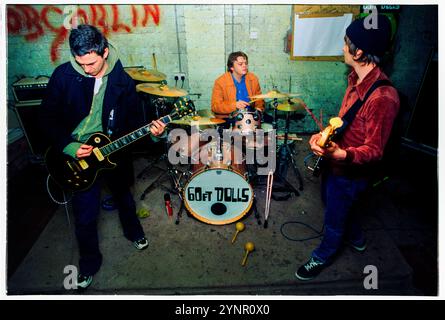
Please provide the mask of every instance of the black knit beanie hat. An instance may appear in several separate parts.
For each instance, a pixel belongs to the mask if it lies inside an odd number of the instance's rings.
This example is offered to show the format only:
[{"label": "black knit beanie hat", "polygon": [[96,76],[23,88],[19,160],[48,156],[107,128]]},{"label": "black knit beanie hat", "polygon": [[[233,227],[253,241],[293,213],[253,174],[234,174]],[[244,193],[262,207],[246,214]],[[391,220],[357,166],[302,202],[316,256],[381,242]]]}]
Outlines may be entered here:
[{"label": "black knit beanie hat", "polygon": [[[366,54],[374,55],[381,58],[389,47],[391,36],[391,25],[389,19],[384,15],[378,14],[376,18],[370,16],[354,20],[346,29],[346,34],[353,44],[360,49]],[[374,22],[377,17],[377,23]],[[368,18],[368,22],[364,20]]]}]

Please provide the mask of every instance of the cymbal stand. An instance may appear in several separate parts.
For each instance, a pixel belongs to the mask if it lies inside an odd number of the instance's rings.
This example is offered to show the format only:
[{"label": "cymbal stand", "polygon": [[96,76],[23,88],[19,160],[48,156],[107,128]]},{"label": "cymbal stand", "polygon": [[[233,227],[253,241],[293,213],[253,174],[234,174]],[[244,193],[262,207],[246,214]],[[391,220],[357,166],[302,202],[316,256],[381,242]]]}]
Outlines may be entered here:
[{"label": "cymbal stand", "polygon": [[[168,151],[168,149],[166,143],[167,143],[166,138],[164,142],[163,140],[164,146],[164,151],[162,155],[158,158],[148,164],[137,176],[138,180],[140,178],[148,171],[158,163],[167,159]],[[155,108],[155,115],[156,119],[158,119],[164,115],[166,108],[166,102],[164,98],[155,98],[157,99],[153,100],[153,104]],[[166,171],[163,168],[156,166],[159,170]],[[146,119],[145,118],[146,122],[154,120],[152,119]]]},{"label": "cymbal stand", "polygon": [[272,125],[273,129],[277,130],[277,114],[278,100],[279,99],[275,98],[273,100],[273,106],[274,110],[273,117]]},{"label": "cymbal stand", "polygon": [[[278,149],[277,156],[280,155],[280,159],[277,159],[278,169],[274,171],[275,180],[282,183],[285,187],[279,188],[277,185],[273,186],[273,191],[280,192],[287,192],[294,193],[297,197],[299,194],[298,190],[294,187],[284,178],[287,174],[287,165],[289,160],[291,160],[296,175],[299,180],[300,186],[300,190],[303,190],[302,181],[301,176],[296,166],[295,160],[293,158],[294,154],[287,144],[289,128],[290,120],[288,113],[287,115],[286,122],[285,139],[284,144]],[[276,133],[278,126],[278,99],[274,98],[272,103],[274,110],[272,124],[272,126]]]},{"label": "cymbal stand", "polygon": [[[167,165],[167,169],[162,169],[164,168],[156,167],[164,171],[160,176],[148,186],[146,188],[142,194],[140,198],[141,200],[145,199],[145,196],[155,188],[153,187],[159,186],[165,190],[169,192],[174,194],[178,194],[182,202],[182,195],[181,197],[183,185],[181,182],[182,178],[186,176],[189,172],[181,172],[169,162],[167,156],[169,147],[169,143],[166,141],[162,143],[164,143],[165,153],[160,157],[152,163],[155,163],[162,159],[163,159],[164,155]],[[165,174],[169,176],[171,184],[171,188],[167,188],[162,185],[162,181],[164,180]],[[141,172],[138,176],[138,178],[151,166],[150,165]]]},{"label": "cymbal stand", "polygon": [[[170,178],[172,185],[173,190],[171,189],[166,190],[172,193],[180,194],[179,187],[181,178],[183,174],[178,179],[178,170],[172,166],[168,160],[168,156],[169,144],[167,139],[162,139],[164,150],[163,154],[153,161],[148,164],[137,176],[138,180],[140,178],[147,172],[152,168],[155,167],[164,172],[151,184],[145,189],[140,198],[142,201],[145,197],[157,184],[155,183],[162,178],[167,174]],[[153,102],[155,109],[155,114],[157,119],[158,119],[168,113],[166,99],[159,97],[154,100]],[[167,169],[155,165],[161,161],[166,161],[167,165]]]},{"label": "cymbal stand", "polygon": [[299,182],[299,191],[303,190],[303,181],[300,173],[297,167],[296,162],[294,158],[296,155],[295,151],[291,149],[290,145],[294,146],[294,142],[288,145],[288,139],[290,123],[290,112],[286,112],[286,121],[284,133],[284,140],[277,153],[280,157],[278,165],[278,172],[281,177],[287,176],[288,162],[290,161],[292,165],[295,175]]}]

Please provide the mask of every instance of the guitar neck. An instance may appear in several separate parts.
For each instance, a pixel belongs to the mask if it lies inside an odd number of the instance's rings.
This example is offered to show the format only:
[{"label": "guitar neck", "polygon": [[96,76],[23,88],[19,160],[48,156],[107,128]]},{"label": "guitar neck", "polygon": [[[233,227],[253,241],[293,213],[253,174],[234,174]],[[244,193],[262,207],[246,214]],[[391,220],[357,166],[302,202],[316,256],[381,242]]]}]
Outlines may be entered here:
[{"label": "guitar neck", "polygon": [[[146,136],[151,134],[150,127],[153,123],[149,123],[149,124],[142,127],[134,131],[127,134],[116,140],[111,142],[108,144],[103,146],[99,149],[103,156],[107,156],[117,151]],[[172,121],[170,114],[159,119],[161,121],[165,124],[167,124]]]}]

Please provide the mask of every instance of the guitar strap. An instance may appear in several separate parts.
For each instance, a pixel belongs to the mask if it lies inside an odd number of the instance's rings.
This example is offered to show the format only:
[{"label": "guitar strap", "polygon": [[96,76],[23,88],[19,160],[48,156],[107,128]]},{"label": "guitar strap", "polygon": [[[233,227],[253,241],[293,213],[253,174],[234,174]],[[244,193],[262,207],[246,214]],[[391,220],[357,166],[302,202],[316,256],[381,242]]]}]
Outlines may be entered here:
[{"label": "guitar strap", "polygon": [[112,134],[113,134],[114,130],[115,121],[113,120],[115,119],[114,114],[115,109],[113,108],[110,112],[108,120],[107,130],[107,134],[110,138]]},{"label": "guitar strap", "polygon": [[352,122],[356,115],[359,110],[373,92],[373,91],[379,87],[384,86],[392,86],[392,84],[389,80],[385,79],[381,79],[383,80],[378,80],[375,82],[373,84],[367,92],[362,101],[359,97],[351,107],[342,118],[343,122],[343,123],[342,127],[341,127],[336,130],[336,135],[334,136],[338,139],[344,132],[348,125]]}]

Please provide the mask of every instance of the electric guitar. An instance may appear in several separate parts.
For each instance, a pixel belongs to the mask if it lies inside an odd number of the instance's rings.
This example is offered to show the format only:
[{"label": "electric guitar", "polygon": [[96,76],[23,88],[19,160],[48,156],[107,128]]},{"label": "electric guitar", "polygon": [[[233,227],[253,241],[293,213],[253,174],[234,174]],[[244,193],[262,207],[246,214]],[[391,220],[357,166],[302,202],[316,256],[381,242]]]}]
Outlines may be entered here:
[{"label": "electric guitar", "polygon": [[[150,127],[150,123],[116,140],[112,141],[105,135],[101,133],[95,133],[90,136],[84,144],[93,146],[93,150],[90,156],[81,159],[77,159],[58,151],[53,148],[49,148],[45,155],[45,163],[50,175],[54,180],[62,189],[69,190],[74,192],[88,189],[94,182],[100,170],[105,169],[112,169],[117,165],[109,160],[109,156],[115,152],[146,136],[151,134]],[[173,109],[170,114],[159,119],[161,121],[166,124],[174,120],[179,119],[186,115],[193,113],[195,110],[193,102],[190,100],[182,99],[173,105]]]},{"label": "electric guitar", "polygon": [[[330,146],[332,139],[334,138],[337,131],[336,130],[342,126],[344,121],[339,117],[334,117],[329,120],[329,124],[321,133],[321,138],[317,141],[317,145],[322,148],[326,148]],[[319,176],[322,170],[324,163],[324,156],[319,156],[315,162],[314,167],[310,168],[313,172],[313,176]]]}]

